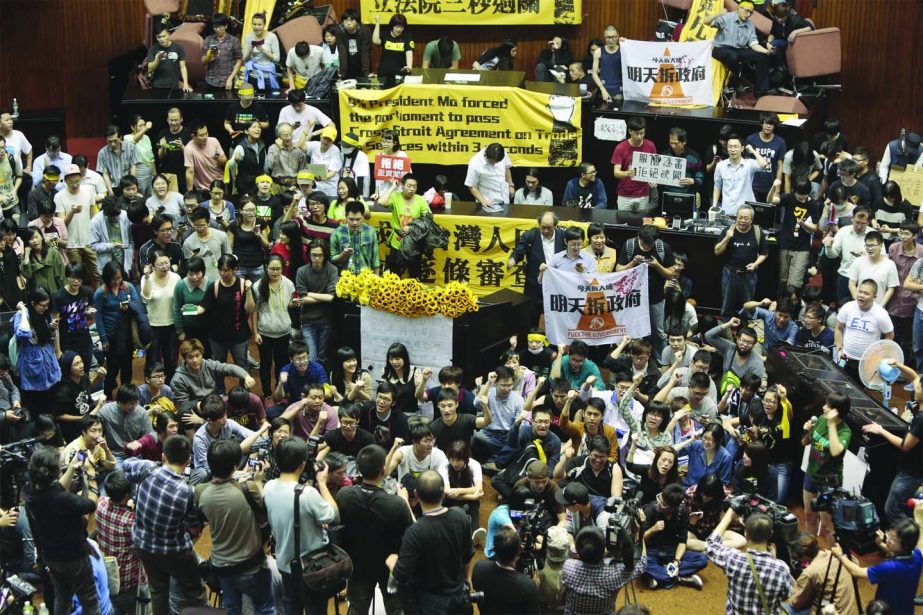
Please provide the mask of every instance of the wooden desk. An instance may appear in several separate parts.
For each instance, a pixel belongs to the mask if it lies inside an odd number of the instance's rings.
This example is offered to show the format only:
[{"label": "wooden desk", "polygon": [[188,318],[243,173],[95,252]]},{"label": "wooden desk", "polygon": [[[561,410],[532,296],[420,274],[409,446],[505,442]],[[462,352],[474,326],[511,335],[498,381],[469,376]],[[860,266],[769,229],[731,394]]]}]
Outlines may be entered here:
[{"label": "wooden desk", "polygon": [[[525,71],[485,71],[466,69],[413,68],[410,75],[422,75],[424,84],[446,84],[445,78],[446,74],[472,74],[477,75],[481,78],[476,82],[465,82],[460,84],[465,85],[496,87],[519,87],[523,84],[525,77]],[[450,80],[450,84],[457,83]]]}]

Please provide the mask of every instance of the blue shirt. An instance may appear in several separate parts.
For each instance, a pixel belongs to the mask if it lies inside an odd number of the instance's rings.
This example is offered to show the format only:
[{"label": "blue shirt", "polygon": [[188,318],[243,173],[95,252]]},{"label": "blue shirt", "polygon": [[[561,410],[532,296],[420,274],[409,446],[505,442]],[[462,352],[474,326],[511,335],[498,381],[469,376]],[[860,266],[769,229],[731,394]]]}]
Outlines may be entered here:
[{"label": "blue shirt", "polygon": [[875,598],[887,602],[896,614],[914,614],[914,595],[923,567],[923,555],[919,549],[915,548],[912,554],[906,557],[888,559],[881,563],[871,567],[867,570],[870,583],[878,585]]},{"label": "blue shirt", "polygon": [[768,349],[772,346],[782,343],[795,344],[798,333],[798,327],[794,320],[789,320],[784,327],[778,327],[776,323],[776,313],[760,307],[754,308],[754,316],[764,321],[764,339],[763,346]]},{"label": "blue shirt", "polygon": [[572,200],[577,202],[576,206],[579,208],[597,208],[604,209],[608,208],[607,196],[603,182],[598,180],[590,182],[584,189],[579,183],[579,178],[572,178],[566,185],[563,197],[563,203]]},{"label": "blue shirt", "polygon": [[[116,294],[100,285],[94,293],[94,303],[96,311],[97,330],[101,343],[105,344],[109,343],[108,336],[114,332],[118,321],[122,314],[120,307],[122,301],[140,301],[140,297],[132,284],[123,283]],[[103,323],[103,327],[99,327],[100,318]]]},{"label": "blue shirt", "polygon": [[303,375],[298,373],[298,371],[292,363],[286,364],[281,371],[288,373],[288,380],[283,386],[286,398],[291,403],[300,400],[305,386],[310,383],[329,383],[327,374],[322,365],[318,362],[310,361]]},{"label": "blue shirt", "polygon": [[194,493],[183,477],[168,468],[140,458],[127,458],[122,467],[129,481],[138,484],[135,521],[132,529],[133,541],[137,548],[153,554],[165,555],[192,551],[193,545],[188,528],[201,526],[201,518],[194,500]]},{"label": "blue shirt", "polygon": [[723,446],[719,446],[711,463],[707,463],[705,450],[701,440],[696,440],[687,447],[689,459],[688,471],[683,483],[687,487],[697,484],[706,474],[715,474],[726,485],[731,482],[733,467],[733,458]]},{"label": "blue shirt", "polygon": [[494,545],[494,539],[497,532],[504,527],[515,527],[509,515],[509,505],[505,504],[501,504],[494,509],[489,515],[487,527],[487,537],[485,545],[485,556],[491,559],[495,556]]},{"label": "blue shirt", "polygon": [[575,373],[570,369],[570,359],[569,355],[565,355],[561,361],[561,377],[569,381],[571,388],[580,389],[588,377],[592,375],[597,377],[594,386],[597,390],[605,390],[604,382],[598,367],[593,361],[587,358],[584,362],[579,372]]},{"label": "blue shirt", "polygon": [[22,325],[22,311],[17,311],[12,318],[17,345],[17,366],[20,376],[20,388],[25,391],[48,391],[61,380],[61,369],[56,356],[52,341],[50,340],[43,344],[39,344],[35,334],[34,328],[24,329]]}]

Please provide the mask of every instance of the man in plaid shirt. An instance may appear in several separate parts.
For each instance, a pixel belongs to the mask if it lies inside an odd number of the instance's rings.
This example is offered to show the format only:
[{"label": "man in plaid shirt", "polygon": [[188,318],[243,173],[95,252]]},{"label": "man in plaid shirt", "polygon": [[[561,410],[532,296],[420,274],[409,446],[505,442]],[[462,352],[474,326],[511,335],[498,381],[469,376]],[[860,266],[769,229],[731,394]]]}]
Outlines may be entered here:
[{"label": "man in plaid shirt", "polygon": [[[745,553],[723,545],[723,534],[737,517],[733,509],[728,509],[721,521],[706,541],[706,551],[709,558],[724,571],[728,579],[728,590],[725,609],[726,615],[760,615],[780,612],[782,603],[792,593],[793,581],[787,565],[772,554],[768,548],[772,535],[772,519],[763,513],[753,513],[745,521],[745,536],[748,542]],[[754,578],[754,567],[759,580],[759,586]]]},{"label": "man in plaid shirt", "polygon": [[170,615],[169,594],[171,576],[175,581],[181,598],[179,608],[205,606],[204,588],[198,568],[198,559],[193,549],[192,536],[199,536],[203,522],[194,501],[194,492],[183,476],[191,458],[191,444],[185,436],[175,435],[167,438],[163,446],[164,464],[158,467],[154,462],[136,458],[126,460],[123,467],[128,480],[139,485],[136,500],[136,511],[133,529],[133,540],[149,581],[153,615]]},{"label": "man in plaid shirt", "polygon": [[134,547],[132,536],[134,521],[134,511],[127,505],[131,495],[131,484],[120,469],[109,475],[105,482],[107,496],[100,497],[95,517],[97,530],[97,538],[100,548],[104,555],[116,558],[119,566],[120,592],[110,598],[120,611],[127,613],[134,613],[136,608],[136,598],[137,590],[142,574],[142,567]]}]

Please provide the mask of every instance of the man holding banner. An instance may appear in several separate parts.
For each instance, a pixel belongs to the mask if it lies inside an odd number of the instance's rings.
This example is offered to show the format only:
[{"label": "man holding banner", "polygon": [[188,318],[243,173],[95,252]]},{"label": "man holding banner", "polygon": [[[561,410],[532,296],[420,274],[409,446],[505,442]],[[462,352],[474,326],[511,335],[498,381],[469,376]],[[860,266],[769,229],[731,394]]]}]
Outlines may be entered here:
[{"label": "man holding banner", "polygon": [[765,47],[758,42],[755,27],[750,20],[755,4],[750,0],[742,0],[739,4],[737,10],[713,16],[705,23],[719,29],[713,40],[714,44],[712,56],[721,62],[731,71],[735,71],[740,63],[745,62],[754,64],[756,77],[754,94],[758,97],[766,94],[769,89],[769,56],[774,53],[774,49]]}]

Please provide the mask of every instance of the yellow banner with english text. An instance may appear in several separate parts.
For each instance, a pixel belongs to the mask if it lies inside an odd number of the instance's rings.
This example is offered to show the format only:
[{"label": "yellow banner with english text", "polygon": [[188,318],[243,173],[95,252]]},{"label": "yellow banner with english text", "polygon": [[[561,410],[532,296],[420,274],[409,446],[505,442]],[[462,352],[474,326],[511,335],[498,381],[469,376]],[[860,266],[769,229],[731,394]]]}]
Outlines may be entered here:
[{"label": "yellow banner with english text", "polygon": [[[687,19],[680,36],[680,42],[701,41],[712,41],[717,31],[716,28],[706,24],[707,20],[714,15],[725,12],[724,0],[694,0],[689,10]],[[717,105],[728,74],[726,67],[718,60],[712,59],[712,99],[713,105]]]},{"label": "yellow banner with english text", "polygon": [[380,14],[382,23],[386,24],[392,15],[398,13],[403,14],[411,25],[525,25],[548,24],[580,24],[582,20],[582,0],[361,0],[362,21],[371,25],[376,14]]},{"label": "yellow banner with english text", "polygon": [[558,167],[576,167],[582,159],[581,107],[579,98],[531,92],[520,88],[433,84],[403,84],[387,90],[340,90],[340,133],[354,132],[359,138],[360,145],[371,157],[380,147],[381,130],[388,129],[398,130],[402,150],[416,163],[466,165],[474,155],[491,143],[500,143],[511,158],[513,166]]},{"label": "yellow banner with english text", "polygon": [[[509,270],[507,264],[519,238],[525,231],[536,227],[536,220],[436,214],[434,221],[448,233],[449,241],[446,249],[435,251],[432,256],[424,255],[420,282],[441,287],[453,281],[467,284],[472,292],[481,298],[503,288],[507,288],[521,292],[525,281],[525,272],[522,261]],[[381,261],[385,262],[389,251],[388,242],[391,232],[391,213],[372,212],[369,224],[377,231]],[[562,227],[577,226],[586,231],[589,223],[572,221],[561,222]]]}]

